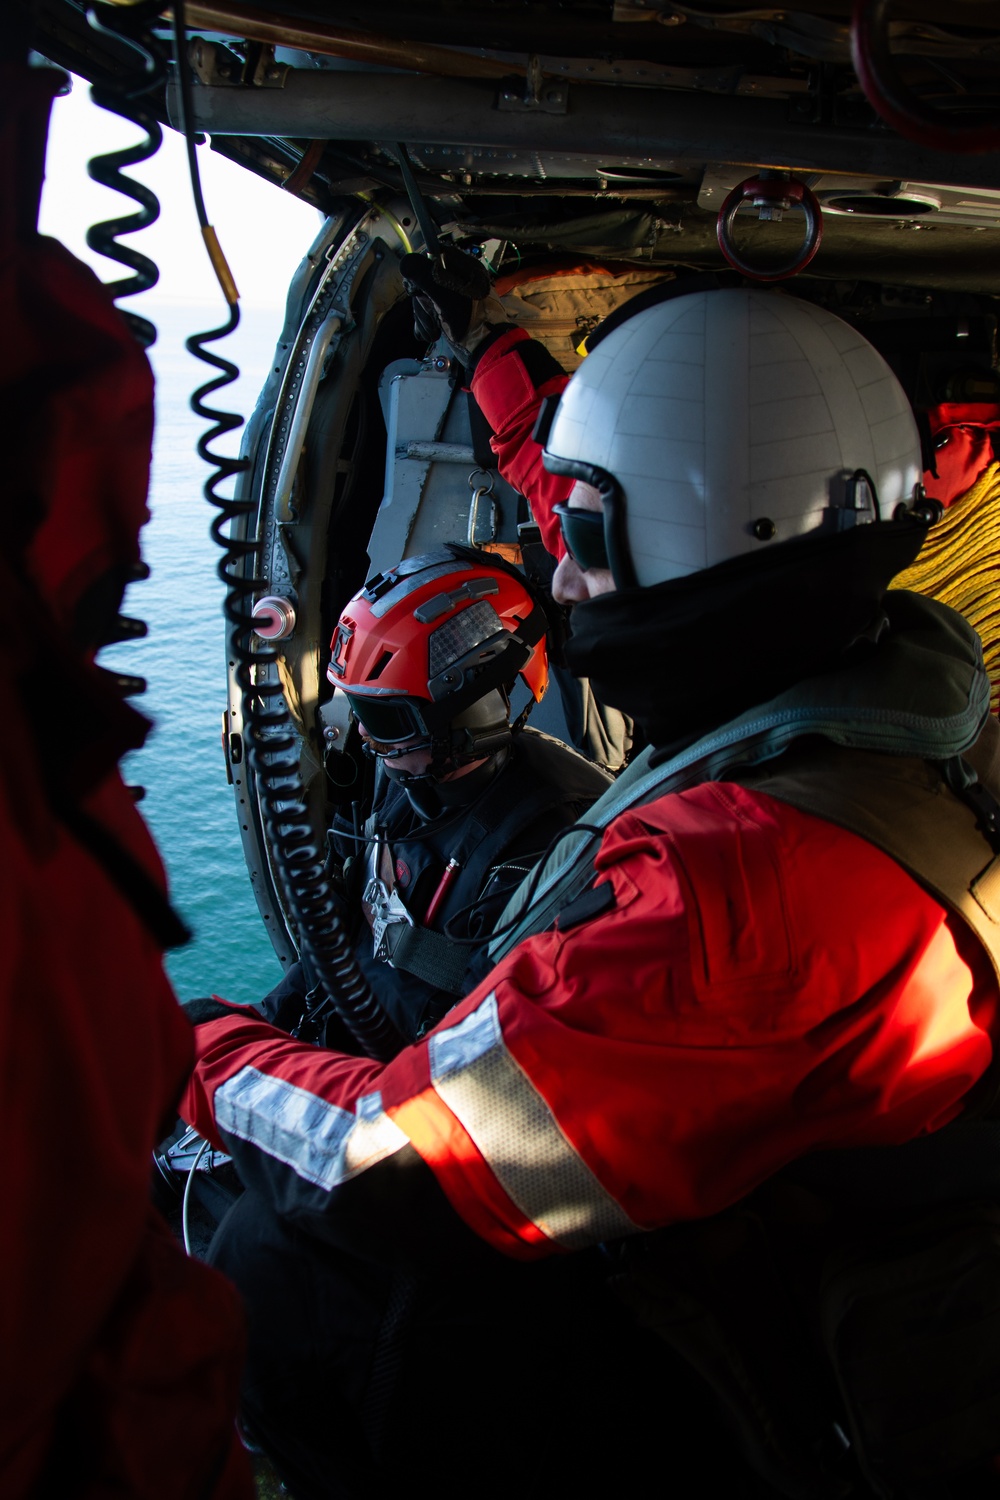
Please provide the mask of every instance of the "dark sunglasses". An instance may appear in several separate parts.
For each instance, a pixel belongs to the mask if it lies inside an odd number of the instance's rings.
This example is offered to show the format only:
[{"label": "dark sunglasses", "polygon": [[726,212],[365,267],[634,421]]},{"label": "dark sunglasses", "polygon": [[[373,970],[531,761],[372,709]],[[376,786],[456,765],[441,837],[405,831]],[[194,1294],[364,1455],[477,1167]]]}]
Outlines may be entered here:
[{"label": "dark sunglasses", "polygon": [[605,518],[604,513],[558,503],[553,508],[554,514],[558,517],[564,542],[570,555],[582,570],[610,568],[605,536]]}]

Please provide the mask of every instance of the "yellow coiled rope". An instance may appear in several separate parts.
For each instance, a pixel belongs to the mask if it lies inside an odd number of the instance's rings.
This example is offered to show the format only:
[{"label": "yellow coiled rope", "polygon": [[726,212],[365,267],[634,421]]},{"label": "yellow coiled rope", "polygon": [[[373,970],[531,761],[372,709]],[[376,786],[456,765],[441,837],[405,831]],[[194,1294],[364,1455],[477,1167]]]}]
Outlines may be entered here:
[{"label": "yellow coiled rope", "polygon": [[995,713],[1000,705],[1000,463],[994,461],[985,469],[971,488],[951,505],[929,532],[927,539],[912,567],[897,575],[890,586],[919,592],[955,608],[976,629],[982,640],[987,671],[992,684],[991,703]]}]

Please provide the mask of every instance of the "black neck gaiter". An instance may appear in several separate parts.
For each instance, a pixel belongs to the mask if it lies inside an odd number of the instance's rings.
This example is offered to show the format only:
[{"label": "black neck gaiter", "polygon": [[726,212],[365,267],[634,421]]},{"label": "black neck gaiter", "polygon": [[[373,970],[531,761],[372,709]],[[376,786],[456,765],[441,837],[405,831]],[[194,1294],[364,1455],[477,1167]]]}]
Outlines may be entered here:
[{"label": "black neck gaiter", "polygon": [[411,807],[422,822],[428,823],[456,812],[465,812],[476,801],[508,759],[509,747],[488,756],[484,763],[465,775],[451,780],[439,780],[428,775],[391,778],[403,787]]},{"label": "black neck gaiter", "polygon": [[921,520],[910,520],[855,527],[834,537],[806,537],[661,584],[603,595],[573,607],[565,657],[574,675],[588,677],[599,699],[633,717],[656,748],[691,741],[803,680],[845,664],[845,654],[878,619],[880,602],[891,579],[915,559],[928,529]]}]

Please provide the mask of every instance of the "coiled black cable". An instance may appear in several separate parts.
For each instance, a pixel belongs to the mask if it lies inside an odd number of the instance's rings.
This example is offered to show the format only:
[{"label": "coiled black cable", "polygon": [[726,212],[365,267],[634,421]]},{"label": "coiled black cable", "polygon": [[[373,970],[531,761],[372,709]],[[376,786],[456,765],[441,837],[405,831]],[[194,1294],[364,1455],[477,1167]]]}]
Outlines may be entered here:
[{"label": "coiled black cable", "polygon": [[[159,0],[147,0],[124,11],[116,6],[97,4],[88,7],[87,20],[94,29],[126,45],[137,66],[130,81],[91,87],[91,99],[100,107],[129,121],[145,132],[144,141],[88,160],[88,176],[139,204],[139,211],[88,227],[85,239],[90,249],[129,268],[133,274],[105,284],[113,303],[153,287],[159,279],[158,267],[148,256],[119,242],[118,236],[147,227],[159,218],[160,204],[150,188],[121,172],[124,166],[133,166],[154,156],[162,143],[162,131],[144,98],[165,80],[165,60],[146,25],[160,10]],[[118,614],[95,639],[98,648],[147,635],[146,622]],[[154,345],[158,333],[152,321],[126,308],[118,309],[137,342],[145,349]],[[143,694],[148,686],[144,677],[99,669],[124,699]],[[149,577],[149,568],[139,562],[128,582]],[[128,787],[135,801],[141,800],[146,791],[140,786]],[[167,945],[174,946],[188,937],[175,934]]]},{"label": "coiled black cable", "polygon": [[242,417],[208,406],[206,398],[238,377],[238,367],[206,347],[233,332],[239,324],[238,294],[205,210],[192,131],[191,82],[185,50],[186,35],[183,0],[174,0],[174,54],[178,72],[181,127],[185,138],[196,209],[208,251],[229,307],[229,318],[223,327],[187,338],[186,348],[221,373],[194,392],[190,405],[197,415],[213,424],[197,443],[199,456],[213,469],[202,490],[217,513],[211,525],[212,538],[225,552],[217,569],[226,589],[224,612],[230,631],[243,712],[250,767],[254,774],[273,860],[297,934],[301,953],[319,986],[320,996],[306,1019],[311,1032],[327,1014],[336,1013],[360,1047],[371,1057],[386,1061],[402,1047],[402,1039],[374,996],[355,959],[338,913],[333,889],[310,821],[299,769],[298,742],[276,670],[278,652],[263,643],[253,646],[252,600],[264,585],[256,575],[260,542],[239,537],[236,530],[255,510],[253,501],[224,498],[218,487],[249,469],[249,460],[221,455],[210,445],[242,425]]},{"label": "coiled black cable", "polygon": [[[129,268],[133,274],[107,284],[113,302],[154,287],[159,278],[158,268],[147,255],[119,242],[119,236],[147,227],[158,219],[161,206],[151,189],[124,174],[121,168],[135,165],[155,155],[162,141],[162,129],[144,99],[165,77],[165,60],[144,27],[162,8],[158,0],[151,0],[125,9],[108,5],[91,5],[86,17],[93,28],[126,44],[135,55],[139,68],[137,77],[125,87],[93,85],[90,98],[102,108],[125,118],[146,132],[145,141],[89,160],[87,173],[93,179],[139,204],[137,212],[90,226],[85,239],[90,249]],[[158,333],[152,321],[125,308],[119,309],[136,339],[144,349],[154,344]]]}]

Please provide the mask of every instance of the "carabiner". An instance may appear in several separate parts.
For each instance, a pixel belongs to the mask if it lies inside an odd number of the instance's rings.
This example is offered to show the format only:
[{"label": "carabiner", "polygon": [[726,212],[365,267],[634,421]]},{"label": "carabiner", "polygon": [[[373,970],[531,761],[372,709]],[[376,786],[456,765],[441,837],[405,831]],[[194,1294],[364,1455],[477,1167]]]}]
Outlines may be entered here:
[{"label": "carabiner", "polygon": [[[481,547],[496,540],[498,525],[498,513],[496,501],[492,497],[494,481],[493,473],[477,468],[469,473],[468,483],[472,492],[469,512],[467,542],[470,547]],[[489,500],[489,535],[481,539],[477,537],[479,526],[479,506],[484,497]],[[485,482],[478,485],[473,484],[477,475],[481,475]]]}]

